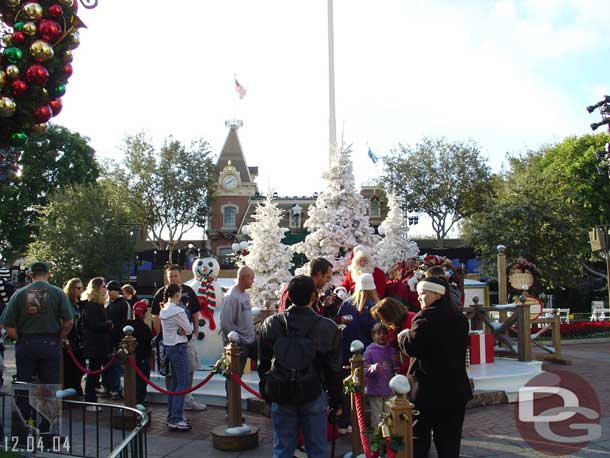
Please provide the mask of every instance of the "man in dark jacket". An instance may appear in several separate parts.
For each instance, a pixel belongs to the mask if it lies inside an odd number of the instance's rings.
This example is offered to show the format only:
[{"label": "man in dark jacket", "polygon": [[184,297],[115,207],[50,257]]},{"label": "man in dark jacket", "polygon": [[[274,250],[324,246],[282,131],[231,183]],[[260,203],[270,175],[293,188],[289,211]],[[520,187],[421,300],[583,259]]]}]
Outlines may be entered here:
[{"label": "man in dark jacket", "polygon": [[413,425],[414,447],[414,458],[427,458],[430,449],[432,433],[439,458],[448,458],[459,457],[462,429],[466,403],[472,398],[472,392],[465,366],[465,358],[468,336],[468,324],[464,315],[453,306],[449,297],[449,286],[445,279],[430,277],[422,280],[417,284],[417,288],[421,310],[413,319],[411,328],[399,332],[398,341],[401,351],[412,358],[407,377],[412,387],[408,398],[420,412]]},{"label": "man in dark jacket", "polygon": [[[272,365],[277,356],[274,352],[275,342],[289,334],[310,340],[315,352],[313,367],[320,387],[319,394],[313,401],[300,404],[296,403],[279,403],[269,399],[272,403],[272,416],[274,431],[274,457],[283,456],[292,456],[296,447],[299,426],[302,426],[305,437],[305,446],[309,457],[326,457],[326,425],[328,405],[340,411],[342,386],[341,373],[341,336],[336,324],[331,320],[318,315],[310,308],[317,294],[312,277],[300,275],[292,279],[288,287],[289,298],[292,304],[286,312],[277,314],[266,319],[261,327],[258,370],[261,381],[261,391],[266,393],[265,387]],[[295,368],[300,364],[295,360]]]},{"label": "man in dark jacket", "polygon": [[[130,306],[126,299],[121,295],[122,292],[120,283],[114,280],[107,283],[109,302],[106,306],[106,310],[108,318],[112,323],[112,327],[110,331],[112,350],[116,350],[123,336],[123,329],[129,318]],[[112,398],[116,400],[121,398],[121,390],[120,381],[122,373],[121,362],[115,361],[112,366],[102,377],[102,384],[110,394]]]}]

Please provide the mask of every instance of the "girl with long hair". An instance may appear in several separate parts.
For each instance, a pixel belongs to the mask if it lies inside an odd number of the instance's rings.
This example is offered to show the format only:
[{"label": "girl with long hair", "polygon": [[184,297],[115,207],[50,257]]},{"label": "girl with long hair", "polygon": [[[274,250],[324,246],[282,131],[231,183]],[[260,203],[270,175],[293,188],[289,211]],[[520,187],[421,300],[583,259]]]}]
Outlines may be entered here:
[{"label": "girl with long hair", "polygon": [[[80,298],[83,291],[83,282],[78,278],[72,278],[65,283],[64,292],[68,297],[73,309],[74,320],[74,324],[67,337],[67,344],[71,348],[74,355],[81,365],[84,361],[81,345],[82,344],[79,331],[79,321],[81,313],[81,305],[82,303]],[[79,396],[83,396],[82,383],[83,372],[77,367],[68,353],[65,346],[63,349],[63,389],[74,388]]]}]

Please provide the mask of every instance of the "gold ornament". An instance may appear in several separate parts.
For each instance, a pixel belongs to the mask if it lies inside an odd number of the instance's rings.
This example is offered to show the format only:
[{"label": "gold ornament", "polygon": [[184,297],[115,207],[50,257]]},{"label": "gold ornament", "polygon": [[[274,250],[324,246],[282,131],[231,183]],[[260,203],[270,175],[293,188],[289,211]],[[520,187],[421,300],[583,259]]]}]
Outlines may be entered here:
[{"label": "gold ornament", "polygon": [[23,8],[24,15],[29,19],[39,21],[42,17],[43,11],[42,6],[37,3],[27,3]]},{"label": "gold ornament", "polygon": [[72,51],[68,50],[65,50],[63,54],[63,58],[64,62],[72,62],[73,60],[73,56]]},{"label": "gold ornament", "polygon": [[16,103],[11,98],[7,97],[0,97],[0,117],[12,117],[16,110]]},{"label": "gold ornament", "polygon": [[48,90],[45,88],[41,88],[40,92],[42,99],[46,102],[48,99]]},{"label": "gold ornament", "polygon": [[12,43],[12,34],[8,33],[10,34],[3,35],[1,40],[3,45],[6,47],[10,46]]},{"label": "gold ornament", "polygon": [[39,124],[36,124],[32,126],[32,133],[36,135],[41,135],[45,133],[47,131],[48,125],[47,123],[43,123]]},{"label": "gold ornament", "polygon": [[21,4],[21,0],[6,0],[7,5],[11,8],[16,8]]},{"label": "gold ornament", "polygon": [[74,0],[59,0],[59,4],[60,3],[64,6],[71,8],[73,6]]},{"label": "gold ornament", "polygon": [[7,77],[5,71],[1,70],[0,71],[0,88],[1,90],[6,83],[7,79]]},{"label": "gold ornament", "polygon": [[30,22],[26,22],[23,27],[23,31],[25,35],[29,36],[33,36],[36,34],[37,30],[36,26],[34,23]]},{"label": "gold ornament", "polygon": [[79,32],[75,31],[71,33],[70,33],[67,38],[69,46],[69,47],[73,49],[78,47],[80,43],[80,36]]},{"label": "gold ornament", "polygon": [[42,40],[36,40],[31,44],[30,48],[30,52],[34,58],[38,61],[43,62],[48,60],[53,57],[54,53],[52,46]]},{"label": "gold ornament", "polygon": [[20,72],[18,67],[15,65],[8,65],[6,68],[6,74],[9,78],[14,79],[16,79],[19,75]]}]

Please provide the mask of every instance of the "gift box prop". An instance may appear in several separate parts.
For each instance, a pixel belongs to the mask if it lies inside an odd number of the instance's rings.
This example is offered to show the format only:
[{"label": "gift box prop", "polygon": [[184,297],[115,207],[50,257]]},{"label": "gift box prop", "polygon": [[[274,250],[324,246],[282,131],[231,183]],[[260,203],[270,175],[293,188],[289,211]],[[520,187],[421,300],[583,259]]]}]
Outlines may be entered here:
[{"label": "gift box prop", "polygon": [[481,331],[471,331],[469,334],[469,349],[470,363],[471,365],[484,364],[489,364],[494,362],[494,338],[493,334],[486,334]]}]

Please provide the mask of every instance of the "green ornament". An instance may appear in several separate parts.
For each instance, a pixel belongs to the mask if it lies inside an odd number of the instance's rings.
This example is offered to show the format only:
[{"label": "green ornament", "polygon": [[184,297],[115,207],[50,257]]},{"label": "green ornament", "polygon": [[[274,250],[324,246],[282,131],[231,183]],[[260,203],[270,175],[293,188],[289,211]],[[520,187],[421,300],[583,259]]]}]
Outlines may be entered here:
[{"label": "green ornament", "polygon": [[56,86],[53,91],[53,95],[56,97],[62,97],[66,92],[66,88],[65,84],[60,84]]},{"label": "green ornament", "polygon": [[3,52],[3,54],[10,63],[15,64],[19,62],[21,60],[22,56],[22,50],[16,47],[7,47]]},{"label": "green ornament", "polygon": [[15,147],[19,147],[24,145],[27,140],[27,136],[26,133],[22,132],[16,132],[12,134],[11,133],[10,141],[11,145]]},{"label": "green ornament", "polygon": [[22,31],[24,26],[24,22],[22,21],[18,21],[20,22],[16,22],[13,26],[14,31]]}]

